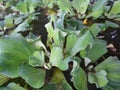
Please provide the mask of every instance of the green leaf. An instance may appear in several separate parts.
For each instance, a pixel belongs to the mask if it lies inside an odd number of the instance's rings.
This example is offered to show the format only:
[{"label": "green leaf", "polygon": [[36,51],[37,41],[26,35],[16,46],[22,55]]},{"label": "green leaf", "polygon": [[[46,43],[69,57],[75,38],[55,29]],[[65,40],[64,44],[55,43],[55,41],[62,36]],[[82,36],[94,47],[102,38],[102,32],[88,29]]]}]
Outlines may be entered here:
[{"label": "green leaf", "polygon": [[90,0],[73,0],[72,5],[77,11],[77,13],[79,13],[84,14],[86,11],[88,7],[89,1]]},{"label": "green leaf", "polygon": [[106,27],[108,27],[119,28],[119,25],[116,23],[108,21],[105,22]]},{"label": "green leaf", "polygon": [[14,21],[13,23],[14,19],[13,15],[9,14],[10,15],[5,16],[5,25],[6,27],[10,27],[14,26]]},{"label": "green leaf", "polygon": [[97,0],[97,1],[93,6],[92,11],[89,16],[94,16],[92,17],[97,18],[101,16],[104,10],[104,8],[106,0]]},{"label": "green leaf", "polygon": [[74,90],[72,88],[67,82],[62,71],[60,70],[55,68],[54,73],[53,71],[53,76],[50,82],[41,89],[39,90]]},{"label": "green leaf", "polygon": [[18,84],[12,82],[6,87],[1,87],[0,90],[27,90],[25,89]]},{"label": "green leaf", "polygon": [[0,86],[7,82],[9,79],[10,78],[2,74],[0,74]]},{"label": "green leaf", "polygon": [[44,85],[45,77],[45,70],[43,70],[39,68],[34,68],[27,65],[21,65],[19,72],[20,77],[24,79],[28,84],[34,88],[39,88],[43,86]]},{"label": "green leaf", "polygon": [[62,29],[63,31],[64,27],[64,21],[66,13],[67,12],[63,11],[59,14],[60,19],[59,17],[57,21],[55,21],[56,28]]},{"label": "green leaf", "polygon": [[63,38],[65,36],[61,34],[65,34],[63,32],[58,29],[55,29],[54,31],[52,24],[52,22],[50,22],[44,26],[46,27],[48,34],[48,36],[50,39],[51,42],[53,39],[54,43],[52,42],[54,46],[58,46],[63,47],[63,43],[64,41]]},{"label": "green leaf", "polygon": [[21,12],[24,13],[28,13],[27,3],[24,1],[23,2],[21,1],[17,4],[16,8]]},{"label": "green leaf", "polygon": [[50,8],[52,8],[53,7],[55,2],[57,1],[55,0],[42,0],[42,1],[45,5],[46,6]]},{"label": "green leaf", "polygon": [[104,86],[108,83],[107,76],[107,72],[105,70],[101,70],[101,71],[94,73],[89,73],[88,76],[88,80],[91,84],[95,83],[98,89],[99,88]]},{"label": "green leaf", "polygon": [[67,36],[66,47],[65,52],[70,52],[73,47],[75,44],[78,38],[79,37],[75,34],[73,33]]},{"label": "green leaf", "polygon": [[13,77],[17,77],[19,76],[18,73],[18,69],[20,64],[27,63],[28,61],[28,57],[34,52],[34,48],[27,42],[26,41],[23,37],[19,36],[7,36],[5,37],[1,37],[0,40],[0,72],[10,77],[15,78]]},{"label": "green leaf", "polygon": [[85,72],[78,64],[78,63],[74,61],[73,69],[71,73],[72,77],[73,75],[72,80],[74,85],[77,90],[88,90],[87,87],[87,77]]},{"label": "green leaf", "polygon": [[30,27],[28,22],[26,21],[20,24],[19,25],[17,28],[15,28],[14,32],[11,34],[14,34],[22,32],[29,30],[30,30],[29,26]]},{"label": "green leaf", "polygon": [[63,11],[67,11],[65,12],[72,14],[70,15],[74,15],[73,8],[72,10],[71,4],[69,0],[58,0],[58,2],[59,8]]},{"label": "green leaf", "polygon": [[117,57],[109,57],[101,63],[95,67],[95,71],[105,70],[107,72],[107,76],[108,80],[109,80],[108,85],[112,87],[119,88],[120,86],[120,62]]},{"label": "green leaf", "polygon": [[94,36],[95,38],[101,30],[101,28],[97,25],[99,24],[94,24],[89,28]]},{"label": "green leaf", "polygon": [[113,88],[108,85],[104,86],[106,87],[102,87],[102,90],[117,90]]},{"label": "green leaf", "polygon": [[77,41],[73,47],[71,51],[71,55],[74,55],[80,51],[85,49],[88,45],[92,45],[94,41],[93,37],[90,32],[91,31],[87,31],[83,36],[79,37]]},{"label": "green leaf", "polygon": [[35,10],[36,6],[38,6],[44,3],[42,2],[44,1],[38,0],[25,0],[27,4],[29,12],[29,13],[33,13]]},{"label": "green leaf", "polygon": [[120,0],[116,0],[118,1],[115,1],[111,10],[110,11],[111,14],[120,14],[120,9],[119,8],[120,4]]},{"label": "green leaf", "polygon": [[97,40],[99,39],[95,40],[94,44],[93,44],[92,48],[88,49],[87,50],[87,57],[91,59],[92,62],[94,62],[104,55],[106,52],[107,54],[107,51],[106,46],[107,46],[105,41],[101,40]]},{"label": "green leaf", "polygon": [[70,58],[68,58],[64,59],[63,55],[63,51],[62,48],[58,47],[53,47],[51,51],[50,60],[50,64],[51,62],[52,66],[55,66],[61,69],[62,70],[67,70],[68,68],[68,64],[70,60]]},{"label": "green leaf", "polygon": [[44,52],[42,51],[35,51],[29,58],[29,65],[33,66],[34,67],[39,66],[43,66],[45,62],[44,61]]}]

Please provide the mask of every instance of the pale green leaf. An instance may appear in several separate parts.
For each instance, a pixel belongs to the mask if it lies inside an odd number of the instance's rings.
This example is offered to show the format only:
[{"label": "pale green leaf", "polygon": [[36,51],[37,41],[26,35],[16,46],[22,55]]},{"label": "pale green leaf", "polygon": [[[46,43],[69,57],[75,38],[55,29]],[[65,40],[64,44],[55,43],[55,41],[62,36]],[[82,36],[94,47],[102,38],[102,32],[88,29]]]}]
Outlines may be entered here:
[{"label": "pale green leaf", "polygon": [[73,47],[71,51],[71,54],[74,55],[80,51],[85,49],[88,45],[92,45],[94,41],[93,37],[90,32],[91,31],[87,31],[83,36],[79,37],[77,41]]},{"label": "pale green leaf", "polygon": [[89,28],[94,36],[95,38],[101,30],[101,28],[97,25],[99,24],[94,24]]},{"label": "pale green leaf", "polygon": [[58,47],[53,47],[51,51],[50,60],[50,64],[51,62],[52,66],[55,66],[61,69],[62,70],[67,70],[68,68],[68,64],[70,60],[70,58],[69,57],[65,59],[64,60],[62,48]]},{"label": "pale green leaf", "polygon": [[120,87],[120,62],[117,57],[109,57],[101,63],[95,67],[95,71],[105,70],[107,73],[107,77],[109,81],[108,84],[109,85],[112,87],[116,87],[116,88]]},{"label": "pale green leaf", "polygon": [[23,2],[21,1],[17,4],[16,8],[21,12],[24,13],[28,13],[27,3],[24,1]]},{"label": "pale green leaf", "polygon": [[90,1],[88,0],[73,0],[72,5],[77,11],[79,13],[84,14],[86,11],[88,7],[88,5]]},{"label": "pale green leaf", "polygon": [[26,21],[24,22],[20,24],[19,24],[17,28],[15,28],[14,32],[11,34],[14,34],[22,32],[29,30],[30,30],[29,26],[30,27],[28,22]]},{"label": "pale green leaf", "polygon": [[34,67],[39,66],[43,66],[45,62],[44,59],[44,52],[42,51],[35,51],[29,58],[29,65],[33,66]]},{"label": "pale green leaf", "polygon": [[72,77],[73,75],[72,80],[74,85],[77,90],[88,90],[87,87],[87,77],[85,71],[78,65],[79,64],[74,62],[73,69],[71,73]]},{"label": "pale green leaf", "polygon": [[58,0],[58,2],[59,8],[63,11],[67,11],[65,12],[72,14],[70,15],[74,15],[73,8],[72,10],[71,4],[69,0]]},{"label": "pale green leaf", "polygon": [[104,8],[106,0],[97,0],[97,2],[93,5],[92,12],[91,11],[90,16],[94,16],[92,17],[97,18],[101,16],[104,10]]},{"label": "pale green leaf", "polygon": [[99,88],[104,86],[108,83],[107,76],[107,72],[105,70],[101,70],[101,71],[94,73],[92,73],[92,72],[88,74],[88,80],[91,84],[95,83],[98,89]]},{"label": "pale green leaf", "polygon": [[55,46],[59,46],[62,47],[63,45],[64,40],[63,40],[62,36],[63,37],[61,34],[61,31],[57,29],[54,30],[52,24],[52,22],[50,22],[44,26],[46,27],[48,34],[48,36],[50,39],[51,42],[53,40],[54,41],[53,45]]},{"label": "pale green leaf", "polygon": [[118,1],[115,1],[111,10],[110,11],[111,14],[120,14],[120,9],[119,8],[120,4],[120,0],[116,0]]},{"label": "pale green leaf", "polygon": [[65,52],[70,52],[73,47],[75,44],[78,38],[79,37],[75,34],[73,33],[67,36],[66,47]]},{"label": "pale green leaf", "polygon": [[92,62],[94,62],[104,55],[106,52],[107,54],[107,50],[106,47],[107,46],[105,41],[96,39],[92,47],[93,48],[87,49],[87,57],[91,59]]},{"label": "pale green leaf", "polygon": [[13,24],[14,19],[13,15],[9,14],[10,15],[5,16],[5,25],[6,27],[10,27],[14,26],[14,22]]},{"label": "pale green leaf", "polygon": [[35,88],[39,88],[43,86],[44,85],[45,77],[45,70],[38,68],[34,68],[27,65],[21,65],[19,72],[20,77],[24,79],[29,85]]},{"label": "pale green leaf", "polygon": [[118,28],[120,26],[118,24],[113,22],[107,21],[106,20],[105,25],[108,27]]}]

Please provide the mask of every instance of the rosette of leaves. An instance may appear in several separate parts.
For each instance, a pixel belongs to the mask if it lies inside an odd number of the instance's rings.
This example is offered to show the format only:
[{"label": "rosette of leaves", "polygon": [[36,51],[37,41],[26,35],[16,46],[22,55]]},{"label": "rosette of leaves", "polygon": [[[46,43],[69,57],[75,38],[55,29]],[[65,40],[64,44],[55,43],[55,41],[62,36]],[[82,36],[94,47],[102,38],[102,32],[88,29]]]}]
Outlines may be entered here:
[{"label": "rosette of leaves", "polygon": [[[119,26],[118,24],[120,16],[120,10],[118,10],[119,6],[120,0],[116,1],[108,0],[96,0],[92,3],[88,0],[43,0],[41,6],[45,8],[50,12],[46,14],[48,14],[49,18],[49,22],[45,25],[47,32],[47,45],[43,44],[39,37],[31,33],[26,37],[18,36],[13,34],[6,36],[0,37],[0,71],[1,75],[0,79],[1,79],[0,84],[3,85],[1,89],[20,90],[25,89],[29,90],[29,88],[41,90],[89,90],[88,86],[88,82],[95,85],[97,88],[101,88],[103,90],[118,90],[120,87],[120,62],[118,58],[110,56],[111,57],[105,57],[104,61],[99,62],[102,56],[107,53],[107,41],[102,40],[98,37],[98,33],[102,32],[109,27],[118,28]],[[15,8],[24,16],[28,15],[30,13],[34,12],[34,8],[37,4],[37,0],[26,0],[22,2],[20,1],[15,4]],[[26,85],[22,85],[19,81],[19,85],[12,82],[5,87],[3,84],[7,82],[9,78],[13,78],[17,79],[19,77],[24,80]],[[67,70],[71,71],[68,73],[70,77],[68,82],[66,79],[68,77],[63,73]],[[30,26],[25,22],[21,24],[15,29],[19,27]],[[7,15],[5,23],[9,23],[9,19],[7,19],[12,15]],[[14,22],[14,17],[11,17],[9,25]],[[24,27],[20,30],[25,30]],[[35,4],[31,4],[32,1]],[[109,4],[110,1],[113,4]]]}]

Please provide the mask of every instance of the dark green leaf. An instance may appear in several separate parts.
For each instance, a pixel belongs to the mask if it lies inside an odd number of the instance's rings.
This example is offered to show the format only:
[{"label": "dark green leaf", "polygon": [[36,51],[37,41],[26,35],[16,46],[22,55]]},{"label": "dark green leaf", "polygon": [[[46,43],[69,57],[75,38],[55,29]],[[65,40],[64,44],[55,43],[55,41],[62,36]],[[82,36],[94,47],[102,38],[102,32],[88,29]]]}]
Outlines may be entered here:
[{"label": "dark green leaf", "polygon": [[25,89],[18,84],[11,82],[13,83],[11,83],[6,87],[1,87],[0,90],[27,90]]},{"label": "dark green leaf", "polygon": [[55,69],[53,75],[53,76],[50,82],[41,89],[39,90],[73,90],[69,84],[67,82],[64,76],[63,72],[58,69]]},{"label": "dark green leaf", "polygon": [[16,77],[20,76],[18,74],[18,69],[20,64],[27,63],[28,61],[28,57],[32,54],[34,50],[32,46],[27,42],[26,41],[23,37],[19,36],[5,36],[7,37],[0,38],[0,72],[1,72],[6,75],[10,77]]}]

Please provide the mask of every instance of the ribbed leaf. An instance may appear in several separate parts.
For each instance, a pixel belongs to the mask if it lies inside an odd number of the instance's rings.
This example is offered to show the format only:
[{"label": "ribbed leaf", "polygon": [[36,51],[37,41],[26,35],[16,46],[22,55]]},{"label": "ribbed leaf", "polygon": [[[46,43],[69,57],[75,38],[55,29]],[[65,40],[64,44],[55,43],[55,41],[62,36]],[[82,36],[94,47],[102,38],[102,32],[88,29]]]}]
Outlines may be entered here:
[{"label": "ribbed leaf", "polygon": [[94,41],[93,37],[90,32],[91,31],[87,31],[83,36],[79,37],[77,41],[73,47],[71,51],[71,55],[74,55],[80,51],[85,49],[88,45],[92,45]]},{"label": "ribbed leaf", "polygon": [[45,70],[43,70],[39,68],[34,68],[27,65],[21,65],[19,72],[20,77],[21,77],[31,86],[35,88],[39,88],[43,86],[44,85],[45,77]]},{"label": "ribbed leaf", "polygon": [[110,57],[108,58],[97,66],[95,67],[95,71],[105,70],[107,73],[107,77],[109,82],[108,83],[109,86],[115,88],[120,88],[120,62],[117,57]]},{"label": "ribbed leaf", "polygon": [[32,54],[34,50],[33,48],[23,37],[19,36],[5,36],[7,37],[0,38],[0,72],[10,77],[16,77],[20,76],[18,74],[19,65],[25,63],[29,62],[28,61],[28,57]]}]

